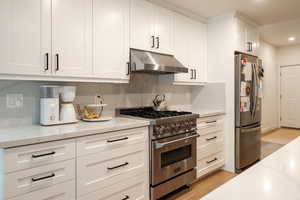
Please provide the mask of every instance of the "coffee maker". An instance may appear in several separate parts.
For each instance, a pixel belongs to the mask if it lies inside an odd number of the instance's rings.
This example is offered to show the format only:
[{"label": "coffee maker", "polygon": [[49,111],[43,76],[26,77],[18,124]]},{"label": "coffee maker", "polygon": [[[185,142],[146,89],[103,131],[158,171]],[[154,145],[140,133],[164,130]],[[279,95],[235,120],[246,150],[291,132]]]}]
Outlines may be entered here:
[{"label": "coffee maker", "polygon": [[76,94],[76,87],[72,86],[59,86],[49,85],[45,85],[40,87],[41,94],[40,99],[40,124],[45,126],[65,124],[74,123],[78,122],[76,115],[75,109],[73,104]]}]

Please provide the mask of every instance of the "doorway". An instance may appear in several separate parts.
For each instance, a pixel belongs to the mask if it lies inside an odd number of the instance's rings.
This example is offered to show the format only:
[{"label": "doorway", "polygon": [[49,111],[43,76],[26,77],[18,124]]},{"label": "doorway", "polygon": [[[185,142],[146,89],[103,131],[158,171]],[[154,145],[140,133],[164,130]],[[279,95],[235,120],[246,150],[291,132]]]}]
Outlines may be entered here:
[{"label": "doorway", "polygon": [[295,66],[281,67],[280,76],[281,85],[280,90],[280,109],[281,113],[280,122],[281,127],[296,128],[300,128],[300,92],[299,88],[300,84],[300,65]]}]

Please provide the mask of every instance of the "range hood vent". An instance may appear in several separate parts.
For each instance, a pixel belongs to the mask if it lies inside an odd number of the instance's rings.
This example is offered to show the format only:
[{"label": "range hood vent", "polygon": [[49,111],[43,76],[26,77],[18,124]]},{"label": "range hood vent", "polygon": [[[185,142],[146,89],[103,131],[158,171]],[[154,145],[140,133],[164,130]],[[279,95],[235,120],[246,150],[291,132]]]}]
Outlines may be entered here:
[{"label": "range hood vent", "polygon": [[188,73],[188,68],[184,67],[174,56],[171,55],[161,54],[147,51],[132,49],[130,50],[131,68],[131,72],[141,72],[146,73],[165,74],[184,73]]}]

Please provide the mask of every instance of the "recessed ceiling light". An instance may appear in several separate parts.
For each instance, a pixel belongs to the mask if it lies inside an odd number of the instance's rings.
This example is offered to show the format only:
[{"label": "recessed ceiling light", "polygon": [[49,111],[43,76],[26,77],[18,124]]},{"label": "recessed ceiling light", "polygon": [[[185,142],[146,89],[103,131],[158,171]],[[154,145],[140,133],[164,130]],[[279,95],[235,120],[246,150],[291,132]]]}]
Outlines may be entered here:
[{"label": "recessed ceiling light", "polygon": [[294,41],[295,39],[295,37],[289,37],[288,40],[290,41]]}]

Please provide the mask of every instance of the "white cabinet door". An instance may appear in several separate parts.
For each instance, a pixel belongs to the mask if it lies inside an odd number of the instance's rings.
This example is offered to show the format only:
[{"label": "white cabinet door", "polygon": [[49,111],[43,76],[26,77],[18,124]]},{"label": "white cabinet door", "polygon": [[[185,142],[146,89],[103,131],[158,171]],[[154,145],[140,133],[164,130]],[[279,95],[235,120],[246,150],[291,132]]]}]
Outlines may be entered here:
[{"label": "white cabinet door", "polygon": [[171,54],[173,54],[173,35],[174,31],[173,26],[173,13],[170,11],[164,8],[156,6],[154,6],[155,14],[156,18],[155,29],[155,33],[156,51],[160,53]]},{"label": "white cabinet door", "polygon": [[197,85],[202,84],[206,82],[206,25],[188,18],[180,15],[175,15],[174,36],[174,52],[175,56],[185,67],[189,68],[189,73],[177,74],[175,76],[175,84],[184,84]]},{"label": "white cabinet door", "polygon": [[195,82],[202,83],[206,82],[206,53],[205,55],[206,49],[206,42],[205,44],[206,36],[206,27],[204,24],[197,22],[192,22],[191,25],[191,31],[189,51],[190,59],[190,67],[194,70],[192,82]]},{"label": "white cabinet door", "polygon": [[37,75],[45,75],[50,74],[51,68],[50,70],[51,64],[49,60],[48,64],[48,71],[47,68],[47,62],[46,53],[50,60],[51,47],[51,0],[0,0],[0,25],[1,29],[0,34],[0,73],[3,74]]},{"label": "white cabinet door", "polygon": [[59,76],[78,77],[92,76],[92,0],[52,0],[52,9],[53,15],[52,19],[53,57],[54,73]]},{"label": "white cabinet door", "polygon": [[144,0],[131,0],[131,48],[146,50],[153,51],[156,49],[155,32],[154,27],[155,21],[153,5],[150,3]]},{"label": "white cabinet door", "polygon": [[[186,67],[188,68],[190,67],[189,60],[189,32],[191,27],[190,25],[190,21],[188,18],[178,14],[175,14],[174,21],[174,54],[177,59]],[[175,82],[188,82],[192,80],[192,72],[190,69],[189,73],[185,73],[175,74]]]},{"label": "white cabinet door", "polygon": [[94,0],[93,5],[94,21],[93,19],[94,27],[94,57],[93,55],[94,63],[93,61],[95,75],[97,78],[108,79],[117,79],[115,80],[124,79],[129,79],[128,73],[129,51],[129,36],[130,0]]},{"label": "white cabinet door", "polygon": [[247,28],[245,23],[239,19],[237,17],[236,22],[237,30],[236,28],[237,34],[237,51],[244,52],[246,53],[248,48],[247,39]]}]

